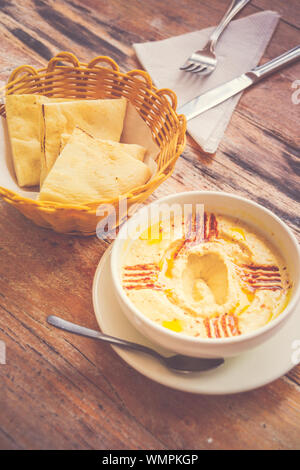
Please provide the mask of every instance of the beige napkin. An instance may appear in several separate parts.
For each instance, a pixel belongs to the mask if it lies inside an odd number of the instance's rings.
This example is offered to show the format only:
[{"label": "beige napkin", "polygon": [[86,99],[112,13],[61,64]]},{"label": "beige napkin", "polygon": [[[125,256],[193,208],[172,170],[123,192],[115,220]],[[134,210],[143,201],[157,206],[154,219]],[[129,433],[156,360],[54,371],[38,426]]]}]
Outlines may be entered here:
[{"label": "beige napkin", "polygon": [[[218,63],[217,67],[211,75],[204,77],[194,74],[180,71],[179,68],[193,51],[200,49],[204,46],[214,28],[209,28],[159,41],[137,44],[133,45],[139,60],[152,77],[153,81],[158,88],[170,88],[176,92],[178,99],[178,106],[182,105],[196,96],[229,80],[249,70],[257,65],[275,29],[279,19],[278,13],[271,11],[264,11],[231,22],[220,38],[216,48]],[[217,149],[236,105],[241,95],[241,93],[189,121],[187,128],[189,133],[199,144],[206,153],[214,153]]]}]

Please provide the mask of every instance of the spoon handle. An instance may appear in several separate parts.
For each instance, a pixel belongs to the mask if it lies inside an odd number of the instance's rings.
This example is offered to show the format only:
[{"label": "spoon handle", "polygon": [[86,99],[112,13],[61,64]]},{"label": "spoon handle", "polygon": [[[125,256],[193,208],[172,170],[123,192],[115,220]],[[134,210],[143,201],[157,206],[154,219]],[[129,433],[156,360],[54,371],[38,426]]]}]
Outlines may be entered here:
[{"label": "spoon handle", "polygon": [[65,331],[76,334],[82,336],[100,340],[111,344],[117,346],[127,349],[132,349],[160,358],[160,355],[155,351],[150,349],[145,346],[125,340],[104,334],[95,330],[90,329],[73,323],[53,315],[47,317],[47,322],[52,325]]}]

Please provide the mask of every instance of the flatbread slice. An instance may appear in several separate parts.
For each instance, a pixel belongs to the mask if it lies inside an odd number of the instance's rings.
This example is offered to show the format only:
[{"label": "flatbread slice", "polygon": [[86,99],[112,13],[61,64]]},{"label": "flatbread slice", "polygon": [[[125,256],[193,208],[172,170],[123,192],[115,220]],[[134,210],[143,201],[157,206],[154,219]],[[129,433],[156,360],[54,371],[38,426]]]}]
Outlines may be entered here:
[{"label": "flatbread slice", "polygon": [[39,117],[40,113],[39,108],[39,103],[65,101],[65,99],[57,98],[47,98],[46,96],[30,94],[13,94],[6,96],[5,108],[6,110],[6,117],[8,128],[12,152],[14,166],[18,184],[22,187],[39,185],[40,179],[40,162],[41,158]]},{"label": "flatbread slice", "polygon": [[[110,140],[108,140],[98,139],[100,142],[100,140],[104,143],[107,143],[113,146],[118,150],[122,150],[138,160],[143,161],[145,156],[146,150],[146,148],[141,146],[142,145],[135,144],[131,144],[121,143]],[[70,138],[70,134],[62,134],[61,137],[60,150],[60,154],[61,152],[67,143]]]},{"label": "flatbread slice", "polygon": [[45,180],[38,199],[45,201],[53,201],[63,203],[86,203],[98,201],[103,198],[108,199],[117,197],[147,182],[151,176],[151,172],[148,166],[115,146],[93,137],[79,128],[75,129]]},{"label": "flatbread slice", "polygon": [[119,99],[109,99],[85,100],[74,102],[42,104],[40,108],[41,114],[40,122],[41,126],[40,132],[42,148],[41,173],[41,186],[56,160],[60,151],[61,133],[71,134],[76,126],[77,126],[96,137],[115,141],[119,141],[121,136],[126,109],[127,101],[124,97]]}]

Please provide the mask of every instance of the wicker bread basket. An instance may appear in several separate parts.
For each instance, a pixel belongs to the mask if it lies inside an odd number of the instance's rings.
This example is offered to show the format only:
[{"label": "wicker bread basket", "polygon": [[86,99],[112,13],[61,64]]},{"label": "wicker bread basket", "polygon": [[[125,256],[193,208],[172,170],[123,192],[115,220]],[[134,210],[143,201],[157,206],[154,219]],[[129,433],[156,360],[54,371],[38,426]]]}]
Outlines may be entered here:
[{"label": "wicker bread basket", "polygon": [[[97,57],[87,64],[79,62],[75,56],[68,52],[61,52],[50,60],[46,68],[37,69],[26,65],[16,68],[12,73],[3,91],[7,94],[40,94],[53,97],[78,98],[84,99],[111,98],[125,97],[131,102],[151,130],[153,138],[160,150],[157,162],[157,171],[153,178],[147,183],[121,196],[127,199],[128,210],[134,204],[144,202],[155,189],[172,173],[177,159],[184,148],[186,124],[184,115],[176,115],[177,98],[172,90],[164,89],[159,90],[152,85],[151,78],[146,72],[139,70],[133,70],[127,73],[120,72],[118,66],[111,58],[103,56]],[[115,207],[118,215],[119,199],[100,200],[95,203],[89,203],[80,205],[62,204],[52,202],[38,201],[23,197],[12,191],[0,186],[0,196],[39,226],[52,229],[58,232],[85,235],[95,234],[97,225],[101,218],[96,213],[98,206],[109,204]],[[0,114],[5,117],[5,106],[0,104]]]}]

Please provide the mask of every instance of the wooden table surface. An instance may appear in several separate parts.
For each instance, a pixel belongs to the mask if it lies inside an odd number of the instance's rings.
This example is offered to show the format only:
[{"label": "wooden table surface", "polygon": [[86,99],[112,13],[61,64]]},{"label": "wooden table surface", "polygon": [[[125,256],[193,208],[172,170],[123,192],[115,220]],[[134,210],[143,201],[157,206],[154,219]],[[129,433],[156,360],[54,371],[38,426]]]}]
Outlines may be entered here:
[{"label": "wooden table surface", "polygon": [[[56,314],[92,328],[98,328],[92,306],[91,288],[96,267],[107,246],[95,237],[84,238],[61,235],[36,227],[13,208],[0,201],[0,339],[6,342],[8,364],[0,366],[0,449],[300,449],[300,365],[278,380],[258,390],[236,395],[210,396],[193,395],[164,387],[142,376],[119,358],[109,346],[61,332],[49,326],[45,321],[48,314]],[[229,2],[224,0],[168,0],[164,2],[157,0],[110,0],[52,0],[0,0],[0,80],[4,82],[15,67],[25,63],[40,67],[61,50],[73,51],[81,61],[87,62],[97,55],[110,55],[124,71],[140,67],[131,46],[133,42],[153,41],[211,26],[219,20]],[[224,190],[247,197],[262,204],[280,216],[299,237],[299,107],[291,102],[293,81],[300,79],[300,65],[295,64],[244,93],[215,156],[204,155],[190,138],[183,154],[178,160],[174,174],[156,190],[152,199],[178,191],[194,189]],[[281,13],[281,20],[263,58],[267,61],[300,43],[299,30],[300,11],[299,0],[252,0],[239,17],[271,8]]]}]

